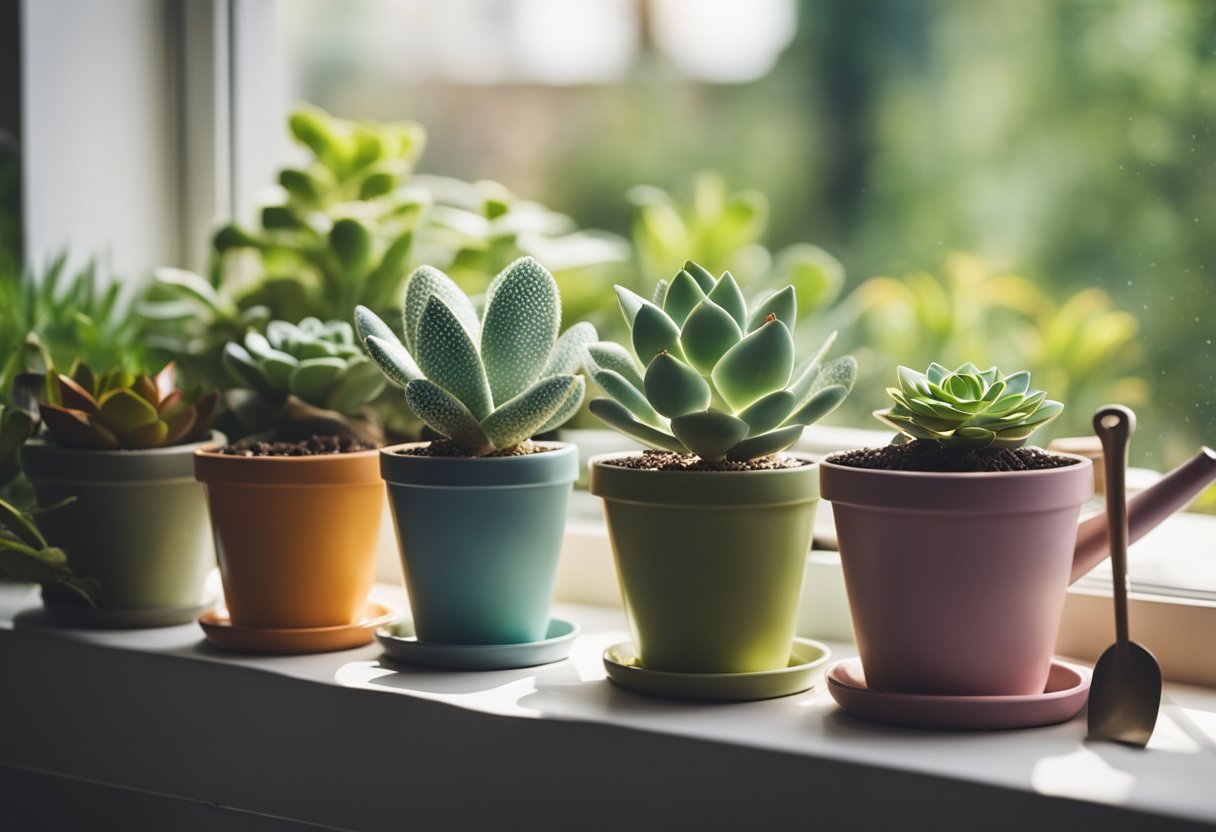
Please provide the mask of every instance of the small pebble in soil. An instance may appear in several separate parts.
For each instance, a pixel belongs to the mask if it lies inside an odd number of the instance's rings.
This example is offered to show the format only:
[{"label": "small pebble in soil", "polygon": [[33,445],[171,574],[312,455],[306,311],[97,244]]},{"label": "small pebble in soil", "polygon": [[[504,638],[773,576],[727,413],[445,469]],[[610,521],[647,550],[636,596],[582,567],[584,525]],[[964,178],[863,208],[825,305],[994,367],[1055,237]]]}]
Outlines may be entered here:
[{"label": "small pebble in soil", "polygon": [[740,462],[726,460],[716,461],[706,461],[694,455],[679,454],[667,451],[647,450],[636,456],[625,456],[605,461],[608,465],[640,470],[669,471],[696,471],[717,472],[774,470],[801,467],[812,463],[802,459],[773,455]]},{"label": "small pebble in soil", "polygon": [[1040,470],[1071,466],[1077,464],[1076,460],[1047,453],[1035,447],[995,449],[991,448],[975,449],[949,448],[932,441],[918,440],[906,444],[854,450],[831,455],[826,459],[833,463],[858,468],[905,471],[961,473]]},{"label": "small pebble in soil", "polygon": [[294,442],[274,441],[256,441],[244,440],[223,448],[220,453],[227,455],[251,457],[293,457],[330,455],[360,451],[373,450],[374,446],[360,441],[334,435],[328,436],[320,436],[314,435],[308,439]]},{"label": "small pebble in soil", "polygon": [[490,457],[511,457],[522,456],[554,450],[552,446],[534,443],[529,439],[512,448],[497,451],[477,457],[469,453],[454,442],[446,440],[432,440],[429,444],[408,447],[396,450],[396,454],[409,456],[481,458]]}]

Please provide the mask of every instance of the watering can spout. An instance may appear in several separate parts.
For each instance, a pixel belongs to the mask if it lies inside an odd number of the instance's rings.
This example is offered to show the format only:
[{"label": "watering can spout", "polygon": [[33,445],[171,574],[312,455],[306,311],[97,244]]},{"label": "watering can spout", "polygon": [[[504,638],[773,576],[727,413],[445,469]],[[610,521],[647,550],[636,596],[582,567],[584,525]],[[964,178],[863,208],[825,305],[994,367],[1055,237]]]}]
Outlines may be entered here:
[{"label": "watering can spout", "polygon": [[[1151,487],[1132,498],[1128,502],[1129,540],[1133,542],[1141,538],[1168,517],[1182,508],[1216,480],[1216,450],[1205,446],[1193,457],[1164,476]],[[1097,566],[1109,553],[1109,539],[1105,514],[1099,514],[1080,523],[1070,582],[1074,582]]]}]

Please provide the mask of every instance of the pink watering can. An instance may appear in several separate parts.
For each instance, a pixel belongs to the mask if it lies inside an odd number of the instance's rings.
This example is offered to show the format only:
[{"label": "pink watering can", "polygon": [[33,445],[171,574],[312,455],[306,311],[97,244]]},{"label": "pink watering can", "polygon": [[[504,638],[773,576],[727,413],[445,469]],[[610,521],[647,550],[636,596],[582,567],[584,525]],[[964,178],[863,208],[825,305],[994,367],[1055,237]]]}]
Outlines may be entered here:
[{"label": "pink watering can", "polygon": [[[821,495],[832,504],[854,629],[868,685],[875,690],[946,695],[1026,695],[1042,693],[1048,675],[1068,586],[1100,563],[1108,554],[1107,520],[1102,513],[1078,525],[1080,509],[1093,496],[1093,467],[1089,459],[1074,457],[1078,464],[1046,470],[980,473],[933,473],[856,468],[826,461],[820,463]],[[1216,451],[1206,448],[1128,502],[1130,541],[1136,541],[1199,494],[1216,476]]]}]

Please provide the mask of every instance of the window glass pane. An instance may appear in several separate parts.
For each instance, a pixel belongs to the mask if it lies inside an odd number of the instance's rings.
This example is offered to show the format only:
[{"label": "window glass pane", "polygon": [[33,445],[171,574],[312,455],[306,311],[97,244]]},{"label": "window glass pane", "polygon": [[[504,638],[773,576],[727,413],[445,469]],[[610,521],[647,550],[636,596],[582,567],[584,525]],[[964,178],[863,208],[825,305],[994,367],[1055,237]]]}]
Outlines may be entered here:
[{"label": "window glass pane", "polygon": [[[1216,436],[1216,170],[1216,6],[1131,0],[1112,3],[1042,0],[1005,4],[795,0],[460,0],[456,3],[297,0],[278,4],[286,70],[295,96],[346,117],[419,120],[430,136],[419,170],[473,180],[490,178],[573,217],[580,226],[605,229],[632,240],[634,256],[617,274],[620,282],[646,284],[671,274],[688,255],[753,278],[801,263],[820,270],[825,286],[807,340],[837,326],[864,373],[834,423],[868,428],[899,363],[995,363],[1008,371],[1031,368],[1035,384],[1069,405],[1063,417],[1034,440],[1090,433],[1091,412],[1106,401],[1127,402],[1141,415],[1132,463],[1161,469],[1176,464]],[[638,208],[658,192],[630,190],[634,185],[656,185],[715,220],[700,231],[664,231],[661,214]],[[809,242],[843,263],[845,279],[836,291],[831,264]],[[606,293],[596,314],[609,325],[614,301]]]}]

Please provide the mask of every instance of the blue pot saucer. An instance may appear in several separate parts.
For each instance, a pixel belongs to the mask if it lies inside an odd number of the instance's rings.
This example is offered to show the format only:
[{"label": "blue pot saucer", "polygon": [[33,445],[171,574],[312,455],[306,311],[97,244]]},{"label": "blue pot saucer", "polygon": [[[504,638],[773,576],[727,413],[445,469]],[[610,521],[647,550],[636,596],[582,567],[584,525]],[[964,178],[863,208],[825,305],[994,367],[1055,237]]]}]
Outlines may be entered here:
[{"label": "blue pot saucer", "polygon": [[608,676],[616,684],[642,694],[665,698],[712,702],[740,702],[776,698],[801,693],[813,687],[830,656],[830,649],[824,643],[804,638],[794,638],[788,666],[772,670],[734,673],[691,673],[651,670],[643,666],[632,643],[626,642],[608,647],[603,654],[603,663]]},{"label": "blue pot saucer", "polygon": [[391,659],[404,663],[438,669],[480,671],[522,668],[552,663],[566,659],[581,628],[575,622],[555,617],[550,619],[545,639],[532,642],[503,644],[457,644],[426,642],[417,639],[412,619],[405,618],[376,629],[376,638]]}]

